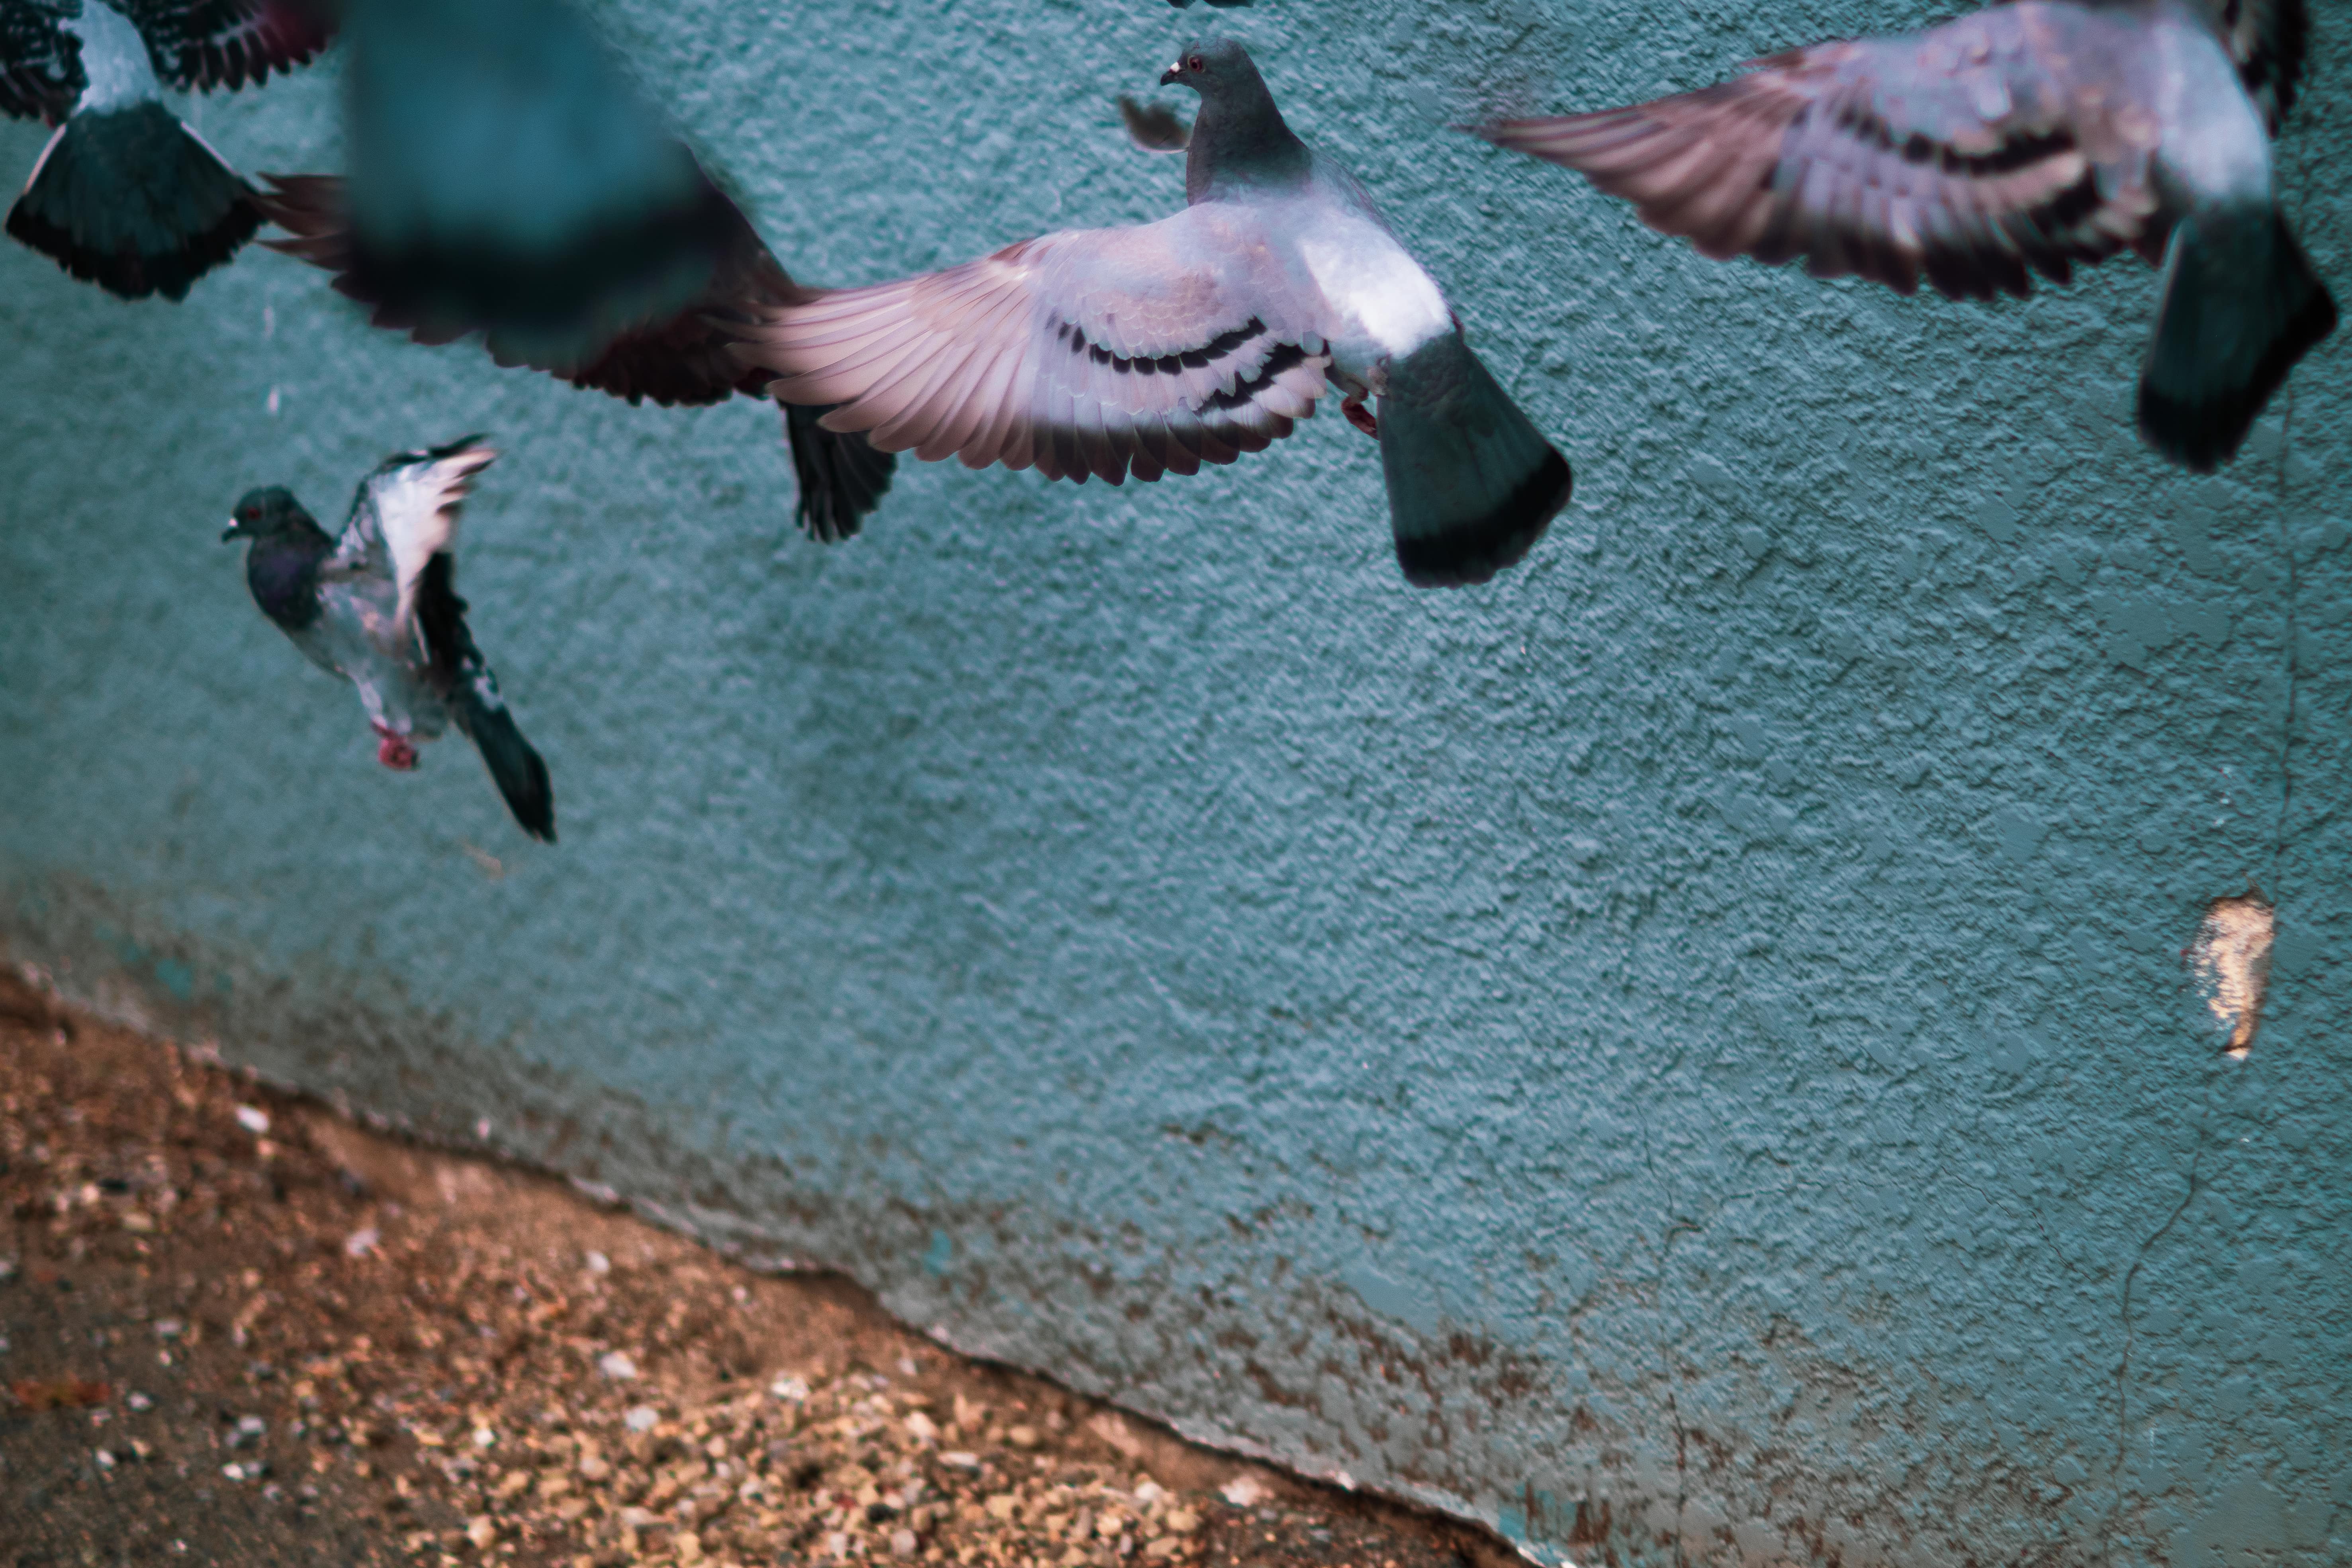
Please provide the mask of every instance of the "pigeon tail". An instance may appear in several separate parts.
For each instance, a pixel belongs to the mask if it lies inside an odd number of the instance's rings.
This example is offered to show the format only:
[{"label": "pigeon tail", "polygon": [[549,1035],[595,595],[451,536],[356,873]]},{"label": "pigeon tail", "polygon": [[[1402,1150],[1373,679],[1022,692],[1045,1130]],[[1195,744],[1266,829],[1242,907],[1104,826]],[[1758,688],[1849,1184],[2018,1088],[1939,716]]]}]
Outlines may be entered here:
[{"label": "pigeon tail", "polygon": [[552,844],[556,837],[551,778],[544,761],[526,741],[499,693],[495,679],[473,640],[465,621],[466,602],[454,592],[454,559],[444,552],[430,558],[418,584],[416,619],[425,648],[431,682],[441,690],[457,726],[473,742],[517,821],[530,836]]},{"label": "pigeon tail", "polygon": [[798,485],[797,519],[808,537],[823,543],[837,542],[858,533],[864,517],[875,510],[893,480],[896,454],[875,447],[864,432],[841,433],[824,427],[819,421],[838,405],[805,405],[783,404],[783,424]]},{"label": "pigeon tail", "polygon": [[250,186],[213,150],[160,104],[150,100],[125,109],[74,115],[53,136],[5,224],[9,236],[56,260],[68,272],[128,300],[158,294],[177,301],[202,275],[229,259],[257,231],[262,220]]},{"label": "pigeon tail", "polygon": [[2197,212],[2178,224],[2169,243],[2159,321],[2142,369],[2137,418],[2143,437],[2162,455],[2200,472],[2210,471],[2235,454],[2262,408],[2298,360],[2336,328],[2336,306],[2274,207]]},{"label": "pigeon tail", "polygon": [[1524,558],[1570,497],[1571,469],[1455,332],[1448,332],[1391,363],[1377,408],[1377,426],[1399,563],[1407,580],[1417,586],[1456,586],[1482,583]]}]

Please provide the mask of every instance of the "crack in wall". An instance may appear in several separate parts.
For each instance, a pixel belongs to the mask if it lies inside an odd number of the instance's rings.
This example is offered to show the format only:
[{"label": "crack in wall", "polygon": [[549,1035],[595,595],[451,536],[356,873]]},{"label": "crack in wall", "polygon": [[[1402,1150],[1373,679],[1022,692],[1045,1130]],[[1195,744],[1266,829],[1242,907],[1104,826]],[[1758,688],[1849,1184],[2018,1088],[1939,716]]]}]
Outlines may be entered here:
[{"label": "crack in wall", "polygon": [[[2283,387],[2281,442],[2274,471],[2277,533],[2284,561],[2286,605],[2284,640],[2286,689],[2280,740],[2281,799],[2271,854],[2271,894],[2274,906],[2285,903],[2284,868],[2293,796],[2292,752],[2299,692],[2299,568],[2294,547],[2289,463],[2293,456],[2297,387],[2292,379]],[[2300,147],[2295,157],[2295,232],[2306,234],[2310,184]]]},{"label": "crack in wall", "polygon": [[2112,1564],[2125,1503],[2125,1465],[2129,1445],[2129,1380],[2135,1340],[2131,1314],[2132,1294],[2137,1279],[2150,1254],[2183,1216],[2207,1184],[2201,1178],[2201,1163],[2210,1145],[2210,1126],[2212,1110],[2212,1089],[2210,1078],[2199,1122],[2198,1141],[2187,1175],[2187,1192],[2163,1223],[2142,1242],[2126,1274],[2120,1292],[2119,1316],[2125,1342],[2116,1373],[2117,1397],[2117,1444],[2111,1479],[2113,1496],[2109,1522],[2102,1548],[2102,1563]]}]

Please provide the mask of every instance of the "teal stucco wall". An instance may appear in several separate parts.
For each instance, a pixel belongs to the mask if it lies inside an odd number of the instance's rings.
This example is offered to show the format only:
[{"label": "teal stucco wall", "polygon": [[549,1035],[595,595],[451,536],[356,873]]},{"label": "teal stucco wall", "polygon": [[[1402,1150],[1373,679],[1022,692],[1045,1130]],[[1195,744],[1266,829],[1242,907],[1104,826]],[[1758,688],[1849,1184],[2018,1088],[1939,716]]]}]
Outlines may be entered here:
[{"label": "teal stucco wall", "polygon": [[[1213,1438],[1488,1520],[1543,1559],[1648,1563],[2341,1563],[2352,1560],[2352,332],[2314,354],[2225,475],[2182,476],[2137,445],[2127,412],[2156,278],[2126,258],[2026,303],[1964,307],[1697,258],[1570,178],[1444,129],[1483,107],[1580,108],[1701,83],[1774,47],[1935,17],[1919,4],[1263,3],[1207,19],[1142,0],[910,0],[805,7],[626,0],[599,11],[802,277],[855,283],[943,265],[1048,227],[1145,219],[1181,201],[1181,164],[1127,144],[1110,95],[1146,91],[1188,27],[1244,36],[1301,132],[1349,160],[1451,293],[1481,351],[1577,466],[1577,500],[1528,565],[1481,591],[1417,594],[1392,568],[1374,448],[1334,416],[1231,470],[1122,490],[910,465],[865,538],[828,550],[798,540],[772,408],[660,413],[371,333],[310,269],[256,250],[176,307],[109,300],[14,246],[0,259],[0,943],[73,994],[440,1136],[475,1138],[621,1193],[746,1255],[845,1268],[910,1321]],[[255,615],[218,527],[242,489],[283,480],[330,516],[378,455],[480,427],[507,448],[467,512],[462,584],[509,698],[555,772],[563,843],[529,846],[457,743],[406,778],[380,771],[356,705]],[[2311,84],[2280,149],[2287,205],[2339,297],[2352,301],[2352,16],[2319,6]],[[2279,908],[2270,1017],[2249,1059],[2226,1061],[2179,956],[2208,900],[2257,885]],[[333,67],[194,113],[247,168],[333,166]],[[0,163],[28,166],[40,132],[8,126]]]}]

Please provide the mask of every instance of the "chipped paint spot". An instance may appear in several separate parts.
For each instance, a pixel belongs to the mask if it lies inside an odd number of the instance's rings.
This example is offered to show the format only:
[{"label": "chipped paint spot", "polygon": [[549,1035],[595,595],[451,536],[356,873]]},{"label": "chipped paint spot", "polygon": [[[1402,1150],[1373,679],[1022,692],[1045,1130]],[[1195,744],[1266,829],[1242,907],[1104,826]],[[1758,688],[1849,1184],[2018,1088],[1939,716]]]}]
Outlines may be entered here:
[{"label": "chipped paint spot", "polygon": [[2255,892],[2243,897],[2217,900],[2209,909],[2188,955],[2210,1010],[2219,1026],[2230,1032],[2224,1053],[2235,1060],[2246,1058],[2261,1024],[2275,933],[2274,909]]}]

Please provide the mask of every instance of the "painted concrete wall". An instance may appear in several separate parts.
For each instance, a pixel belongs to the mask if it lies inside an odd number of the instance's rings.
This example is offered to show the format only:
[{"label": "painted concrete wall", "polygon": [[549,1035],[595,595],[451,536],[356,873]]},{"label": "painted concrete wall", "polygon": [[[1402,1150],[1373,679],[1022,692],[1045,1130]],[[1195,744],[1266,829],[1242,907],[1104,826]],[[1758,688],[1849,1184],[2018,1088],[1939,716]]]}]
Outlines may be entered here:
[{"label": "painted concrete wall", "polygon": [[[2156,280],[2126,261],[2025,304],[1966,308],[1697,258],[1570,179],[1444,130],[1482,105],[1582,107],[1699,83],[1769,47],[1935,14],[1840,0],[1673,6],[1265,2],[1235,17],[1301,132],[1351,161],[1451,291],[1482,351],[1576,463],[1577,502],[1528,566],[1481,592],[1416,594],[1391,567],[1374,450],[1336,417],[1231,470],[1122,491],[918,467],[864,539],[827,551],[795,539],[772,411],[652,412],[371,334],[305,268],[257,251],[178,307],[115,303],[10,246],[0,260],[0,942],[72,992],[362,1107],[602,1182],[749,1254],[847,1268],[912,1321],[1214,1437],[1480,1516],[1553,1561],[1934,1564],[2352,1562],[2352,893],[2351,333],[2307,361],[2238,466],[2210,480],[2168,472],[2132,439],[2128,395]],[[859,282],[944,264],[1049,226],[1144,219],[1181,200],[1180,165],[1126,145],[1109,95],[1146,90],[1192,19],[1155,4],[922,0],[805,8],[630,0],[603,12],[802,276]],[[378,454],[481,427],[509,447],[468,512],[463,584],[517,711],[555,769],[563,843],[531,847],[454,743],[408,778],[380,772],[355,705],[251,611],[219,520],[247,485],[282,479],[332,516]],[[2339,297],[2352,300],[2352,25],[2323,6],[2311,87],[2281,152],[2289,207]],[[2271,1017],[2248,1061],[2225,1062],[2179,957],[2207,900],[2257,884],[2280,908]],[[332,69],[196,111],[206,134],[249,168],[332,166]],[[28,165],[39,133],[0,130],[0,163]]]}]

